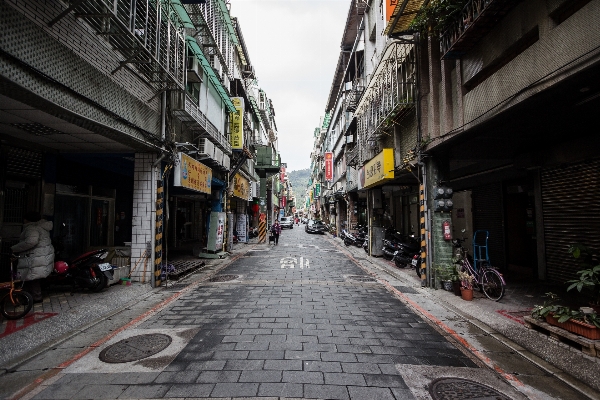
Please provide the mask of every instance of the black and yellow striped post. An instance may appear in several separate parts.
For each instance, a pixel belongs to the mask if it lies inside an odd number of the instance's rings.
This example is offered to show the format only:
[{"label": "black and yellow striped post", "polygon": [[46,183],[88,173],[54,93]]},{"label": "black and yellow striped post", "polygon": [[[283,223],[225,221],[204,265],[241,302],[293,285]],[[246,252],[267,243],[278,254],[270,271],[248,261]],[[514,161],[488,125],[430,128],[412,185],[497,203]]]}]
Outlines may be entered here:
[{"label": "black and yellow striped post", "polygon": [[265,213],[261,213],[259,217],[259,243],[266,243],[266,230],[267,232],[266,225],[266,215]]},{"label": "black and yellow striped post", "polygon": [[426,232],[425,217],[426,219],[425,210],[425,202],[424,185],[421,184],[419,190],[420,217],[420,226],[421,248],[420,258],[419,262],[420,264],[421,286],[425,287],[427,279],[426,276],[426,263],[427,249]]},{"label": "black and yellow striped post", "polygon": [[154,248],[155,254],[154,270],[153,272],[155,277],[154,281],[155,287],[161,286],[161,279],[160,281],[162,262],[162,250],[163,228],[164,204],[164,189],[162,180],[158,180],[157,183],[156,211],[155,232],[155,244]]}]

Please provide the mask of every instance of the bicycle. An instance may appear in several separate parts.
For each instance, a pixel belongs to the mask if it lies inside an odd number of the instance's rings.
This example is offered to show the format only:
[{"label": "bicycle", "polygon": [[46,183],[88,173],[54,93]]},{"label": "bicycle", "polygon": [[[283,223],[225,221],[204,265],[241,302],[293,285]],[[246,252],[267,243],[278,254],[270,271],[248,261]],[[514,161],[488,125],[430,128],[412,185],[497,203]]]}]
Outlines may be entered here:
[{"label": "bicycle", "polygon": [[469,273],[473,278],[473,283],[481,291],[492,301],[498,301],[504,296],[506,284],[501,274],[486,260],[477,260],[477,267],[474,267],[470,260],[467,249],[462,246],[466,238],[452,240],[453,244],[456,249],[456,256],[455,263],[459,264],[459,271]]},{"label": "bicycle", "polygon": [[[33,298],[31,294],[22,289],[24,282],[19,280],[15,280],[17,274],[14,267],[15,262],[20,257],[13,254],[8,254],[10,257],[10,281],[6,282],[0,283],[0,290],[9,290],[6,294],[0,297],[0,312],[7,320],[14,320],[22,318],[29,313],[33,306]],[[20,285],[15,285],[20,283]]]}]

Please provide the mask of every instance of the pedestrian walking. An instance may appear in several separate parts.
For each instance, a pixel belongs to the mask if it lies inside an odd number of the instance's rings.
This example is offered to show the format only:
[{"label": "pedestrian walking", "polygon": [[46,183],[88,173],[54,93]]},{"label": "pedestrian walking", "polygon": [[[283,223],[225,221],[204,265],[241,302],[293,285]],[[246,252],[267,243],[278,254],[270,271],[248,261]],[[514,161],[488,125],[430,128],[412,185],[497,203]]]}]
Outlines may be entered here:
[{"label": "pedestrian walking", "polygon": [[278,243],[279,236],[281,232],[281,227],[279,223],[279,221],[275,221],[275,222],[271,229],[271,232],[275,239],[275,245],[279,244]]},{"label": "pedestrian walking", "polygon": [[40,280],[47,277],[52,272],[54,261],[54,250],[49,233],[53,226],[52,222],[41,218],[40,214],[36,212],[27,212],[23,218],[24,222],[23,229],[18,243],[11,247],[11,251],[16,254],[20,253],[21,257],[19,258],[17,268],[21,280],[25,282],[25,289],[32,294],[34,302],[40,302],[43,300],[41,291]]}]

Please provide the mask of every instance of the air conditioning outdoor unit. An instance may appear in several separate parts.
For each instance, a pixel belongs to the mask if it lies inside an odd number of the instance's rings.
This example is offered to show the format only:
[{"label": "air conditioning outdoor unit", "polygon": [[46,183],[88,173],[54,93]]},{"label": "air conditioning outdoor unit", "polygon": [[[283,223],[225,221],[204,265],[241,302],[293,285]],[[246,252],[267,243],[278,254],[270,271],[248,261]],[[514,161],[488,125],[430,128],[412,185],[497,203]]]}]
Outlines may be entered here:
[{"label": "air conditioning outdoor unit", "polygon": [[217,147],[215,147],[214,151],[214,155],[213,157],[214,161],[221,165],[223,164],[223,154],[222,150]]},{"label": "air conditioning outdoor unit", "polygon": [[215,147],[213,143],[207,138],[201,138],[199,139],[198,150],[199,148],[198,154],[198,158],[202,159],[206,158],[210,158],[214,156],[214,151]]},{"label": "air conditioning outdoor unit", "polygon": [[229,156],[224,154],[223,156],[223,160],[222,165],[225,170],[230,170],[230,158]]},{"label": "air conditioning outdoor unit", "polygon": [[190,56],[186,59],[188,60],[187,67],[187,82],[202,82],[202,74],[201,67],[196,56]]}]

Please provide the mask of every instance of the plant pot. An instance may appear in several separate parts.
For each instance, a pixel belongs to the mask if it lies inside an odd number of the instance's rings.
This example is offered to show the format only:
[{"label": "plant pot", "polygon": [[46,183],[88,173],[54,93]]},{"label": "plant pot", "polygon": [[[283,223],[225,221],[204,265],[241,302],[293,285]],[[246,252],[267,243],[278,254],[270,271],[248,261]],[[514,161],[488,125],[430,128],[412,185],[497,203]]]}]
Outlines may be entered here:
[{"label": "plant pot", "polygon": [[461,288],[460,281],[453,281],[452,284],[453,291],[456,296],[461,296]]},{"label": "plant pot", "polygon": [[576,320],[571,319],[563,323],[559,323],[557,319],[552,316],[552,314],[550,314],[545,317],[546,318],[546,322],[550,324],[566,330],[570,332],[587,338],[593,340],[600,340],[600,329],[593,325],[588,324],[582,321]]},{"label": "plant pot", "polygon": [[466,289],[461,287],[460,289],[461,291],[461,296],[463,300],[470,301],[473,299],[473,289]]},{"label": "plant pot", "polygon": [[443,281],[443,284],[444,290],[449,291],[453,291],[452,281]]}]

